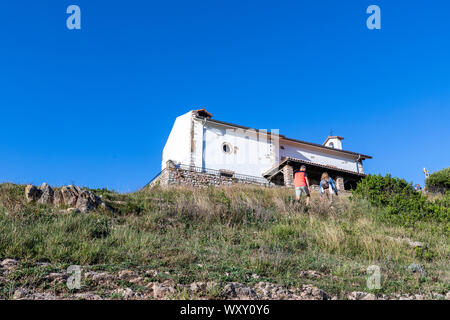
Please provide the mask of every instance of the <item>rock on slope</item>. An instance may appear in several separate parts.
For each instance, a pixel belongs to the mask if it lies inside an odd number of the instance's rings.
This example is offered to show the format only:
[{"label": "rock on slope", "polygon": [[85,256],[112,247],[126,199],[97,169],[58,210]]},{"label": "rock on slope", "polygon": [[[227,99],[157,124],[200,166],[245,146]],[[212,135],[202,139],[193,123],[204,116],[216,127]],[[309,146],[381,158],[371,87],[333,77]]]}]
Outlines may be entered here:
[{"label": "rock on slope", "polygon": [[[54,190],[45,182],[39,187],[31,185],[27,185],[25,189],[25,197],[28,202],[36,202],[44,204],[50,204],[58,207],[65,206],[76,209],[83,213],[86,213],[100,206],[102,206],[107,209],[108,208],[101,199],[101,198],[97,196],[91,191],[82,189],[76,186],[70,185],[61,187],[60,190]],[[68,211],[75,211],[74,209],[70,210]]]}]

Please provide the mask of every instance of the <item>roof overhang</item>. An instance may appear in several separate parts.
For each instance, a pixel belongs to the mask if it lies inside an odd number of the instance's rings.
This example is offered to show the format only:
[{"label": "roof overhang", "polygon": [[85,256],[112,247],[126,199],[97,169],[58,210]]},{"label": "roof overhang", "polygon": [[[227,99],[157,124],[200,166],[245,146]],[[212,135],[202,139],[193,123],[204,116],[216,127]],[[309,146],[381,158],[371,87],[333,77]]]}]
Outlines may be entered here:
[{"label": "roof overhang", "polygon": [[273,167],[264,173],[263,174],[264,177],[270,180],[273,177],[280,173],[285,165],[293,165],[291,164],[304,165],[309,166],[317,168],[325,169],[332,172],[346,174],[344,175],[349,175],[361,178],[366,176],[365,174],[352,171],[339,168],[334,166],[315,163],[310,161],[288,157],[283,160],[277,165]]},{"label": "roof overhang", "polygon": [[340,154],[344,154],[353,156],[360,160],[368,159],[372,159],[372,156],[346,150],[337,149],[329,147],[319,144],[308,142],[296,139],[289,138],[280,136],[280,144],[282,140],[283,140],[295,143],[301,145],[309,146],[320,149],[320,150],[331,153]]}]

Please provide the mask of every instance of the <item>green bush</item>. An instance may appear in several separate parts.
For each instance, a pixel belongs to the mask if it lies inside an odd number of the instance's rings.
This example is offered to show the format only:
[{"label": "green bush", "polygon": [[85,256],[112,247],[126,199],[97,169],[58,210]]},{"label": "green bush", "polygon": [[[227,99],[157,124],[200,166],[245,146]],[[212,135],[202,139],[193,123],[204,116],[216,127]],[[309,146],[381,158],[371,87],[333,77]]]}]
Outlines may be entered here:
[{"label": "green bush", "polygon": [[429,176],[426,180],[426,187],[429,192],[441,193],[445,193],[446,191],[450,190],[450,167],[445,169],[435,172]]},{"label": "green bush", "polygon": [[371,204],[384,209],[385,216],[393,220],[403,223],[409,223],[413,224],[417,221],[430,220],[442,221],[448,223],[450,220],[450,202],[448,194],[442,198],[432,201],[428,200],[426,196],[419,192],[415,191],[411,183],[407,183],[404,179],[393,177],[390,174],[386,176],[376,175],[369,175],[361,181],[353,192],[354,198],[361,198],[367,200]]},{"label": "green bush", "polygon": [[362,180],[357,186],[353,193],[354,196],[366,199],[373,205],[380,207],[388,207],[391,213],[395,214],[406,211],[416,210],[421,207],[426,200],[419,192],[415,191],[411,183],[407,183],[404,179],[395,178],[388,174],[387,176],[375,175],[369,175]]}]

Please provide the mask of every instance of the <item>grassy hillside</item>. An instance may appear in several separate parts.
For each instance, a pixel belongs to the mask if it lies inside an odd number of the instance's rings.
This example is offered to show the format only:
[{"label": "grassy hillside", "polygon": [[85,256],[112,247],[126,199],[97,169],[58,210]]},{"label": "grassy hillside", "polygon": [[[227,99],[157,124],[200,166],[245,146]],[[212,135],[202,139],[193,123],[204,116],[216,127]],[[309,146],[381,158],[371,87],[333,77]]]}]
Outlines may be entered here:
[{"label": "grassy hillside", "polygon": [[[331,206],[320,202],[314,193],[311,208],[292,201],[293,190],[246,187],[213,188],[198,190],[182,188],[161,189],[155,188],[130,194],[120,194],[104,190],[94,190],[107,204],[114,208],[114,212],[98,211],[87,214],[62,213],[60,209],[45,205],[25,203],[23,185],[1,184],[0,189],[0,259],[12,258],[19,261],[20,267],[8,276],[13,281],[0,292],[3,297],[9,297],[15,287],[46,286],[39,279],[47,272],[34,267],[37,262],[46,262],[62,268],[75,264],[112,272],[124,269],[142,271],[157,270],[176,283],[187,284],[197,281],[213,281],[219,284],[234,282],[253,284],[262,281],[288,286],[314,285],[339,298],[346,298],[351,291],[371,292],[366,285],[368,265],[381,266],[381,288],[373,293],[391,295],[405,293],[427,294],[431,292],[445,295],[450,289],[450,260],[449,221],[417,221],[411,225],[385,219],[385,211],[361,199],[350,199],[349,195],[343,195]],[[426,271],[426,276],[411,272],[408,268],[411,263],[420,264]],[[414,247],[410,242],[420,241],[423,247]],[[146,290],[137,286],[134,290]],[[60,286],[58,290],[67,290]]]}]

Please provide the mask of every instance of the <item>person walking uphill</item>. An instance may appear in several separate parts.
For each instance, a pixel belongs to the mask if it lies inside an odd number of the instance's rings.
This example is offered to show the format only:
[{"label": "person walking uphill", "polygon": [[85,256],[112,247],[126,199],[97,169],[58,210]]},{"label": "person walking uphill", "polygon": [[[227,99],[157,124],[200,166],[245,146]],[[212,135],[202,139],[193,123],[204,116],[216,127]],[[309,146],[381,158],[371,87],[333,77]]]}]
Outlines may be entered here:
[{"label": "person walking uphill", "polygon": [[306,196],[306,205],[309,205],[310,201],[310,197],[309,182],[306,171],[306,166],[302,165],[300,169],[301,170],[296,170],[294,173],[294,183],[296,195],[296,200],[299,201],[301,197],[301,196],[304,192]]},{"label": "person walking uphill", "polygon": [[326,196],[331,204],[333,201],[333,195],[338,195],[338,191],[335,183],[333,179],[329,176],[327,172],[324,172],[321,177],[320,186],[320,198],[323,199],[325,195]]}]

